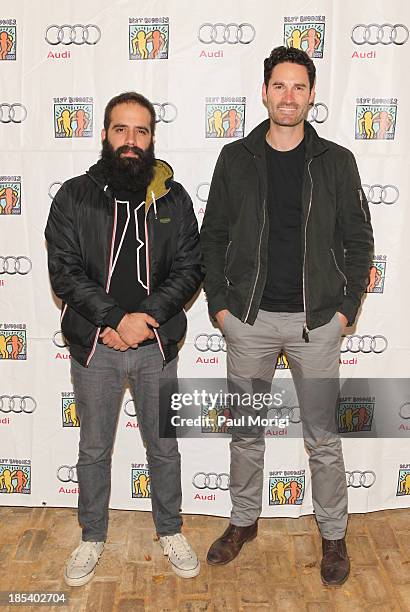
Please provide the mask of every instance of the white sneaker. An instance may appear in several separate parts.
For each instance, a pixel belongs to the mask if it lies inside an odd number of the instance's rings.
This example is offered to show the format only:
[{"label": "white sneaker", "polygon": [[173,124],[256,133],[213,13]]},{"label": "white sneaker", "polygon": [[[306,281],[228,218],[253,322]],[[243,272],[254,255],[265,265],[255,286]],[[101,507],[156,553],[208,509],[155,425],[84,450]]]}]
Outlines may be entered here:
[{"label": "white sneaker", "polygon": [[197,576],[200,570],[200,563],[195,553],[186,539],[180,532],[171,536],[163,536],[159,538],[160,545],[161,545],[172,566],[174,572],[179,576],[185,578],[191,578]]},{"label": "white sneaker", "polygon": [[93,577],[95,572],[95,568],[102,553],[104,548],[104,542],[81,541],[79,546],[74,550],[67,562],[64,573],[64,578],[67,585],[72,586],[82,586],[89,582]]}]

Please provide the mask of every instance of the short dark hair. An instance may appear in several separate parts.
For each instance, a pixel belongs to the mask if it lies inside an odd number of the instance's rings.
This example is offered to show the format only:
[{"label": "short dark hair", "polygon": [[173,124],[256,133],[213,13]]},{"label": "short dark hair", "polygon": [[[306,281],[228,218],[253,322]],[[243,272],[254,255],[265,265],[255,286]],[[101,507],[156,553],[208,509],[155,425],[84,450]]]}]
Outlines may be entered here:
[{"label": "short dark hair", "polygon": [[311,91],[315,82],[316,70],[314,63],[307,53],[299,49],[292,47],[287,48],[283,46],[280,46],[273,49],[270,54],[271,55],[264,60],[264,83],[267,88],[273,70],[276,65],[286,62],[295,63],[306,67],[308,75],[310,87]]},{"label": "short dark hair", "polygon": [[111,121],[111,114],[114,107],[120,104],[129,103],[137,104],[145,108],[150,112],[151,118],[150,126],[152,137],[155,133],[156,121],[156,113],[153,104],[145,97],[143,95],[133,91],[130,91],[119,94],[111,99],[106,106],[104,114],[104,128],[107,132]]}]

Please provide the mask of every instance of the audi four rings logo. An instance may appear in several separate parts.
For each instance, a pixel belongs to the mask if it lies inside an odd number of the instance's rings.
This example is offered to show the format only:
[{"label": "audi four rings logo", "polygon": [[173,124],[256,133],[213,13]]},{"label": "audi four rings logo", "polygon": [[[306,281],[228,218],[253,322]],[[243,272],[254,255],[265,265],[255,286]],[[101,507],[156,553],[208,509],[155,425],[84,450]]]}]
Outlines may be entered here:
[{"label": "audi four rings logo", "polygon": [[398,45],[402,45],[406,43],[409,37],[409,31],[406,25],[402,24],[393,24],[385,23],[380,25],[378,24],[372,23],[370,24],[358,24],[353,27],[351,34],[351,39],[355,44],[360,45],[366,44],[375,45],[379,44],[388,45],[393,44]]},{"label": "audi four rings logo", "polygon": [[209,193],[210,183],[208,182],[203,182],[199,184],[198,184],[196,192],[196,197],[202,202],[206,203],[208,198]]},{"label": "audi four rings logo", "polygon": [[22,123],[26,119],[27,115],[27,109],[23,104],[19,103],[11,103],[13,104],[5,103],[0,103],[0,123]]},{"label": "audi four rings logo", "polygon": [[170,123],[175,121],[177,117],[177,109],[175,105],[169,102],[162,103],[154,102],[153,105],[155,110],[156,116],[156,122]]},{"label": "audi four rings logo", "polygon": [[60,329],[53,334],[52,340],[55,346],[59,348],[64,348],[68,346],[68,345]]},{"label": "audi four rings logo", "polygon": [[192,483],[196,489],[201,489],[220,490],[225,491],[229,489],[230,479],[229,474],[225,473],[219,473],[221,474],[213,473],[197,472],[192,479]]},{"label": "audi four rings logo", "polygon": [[204,44],[209,44],[213,43],[218,44],[222,44],[226,43],[231,44],[250,44],[254,39],[256,34],[254,26],[249,23],[240,23],[242,24],[230,23],[226,24],[222,23],[205,23],[200,26],[198,34],[198,40]]},{"label": "audi four rings logo", "polygon": [[363,471],[355,470],[353,471],[346,471],[346,479],[347,487],[358,488],[362,487],[365,488],[370,488],[375,483],[376,479],[376,475],[374,471]]},{"label": "audi four rings logo", "polygon": [[32,268],[32,262],[28,257],[24,256],[0,256],[0,274],[6,274],[13,275],[17,274],[24,275],[28,274]]},{"label": "audi four rings logo", "polygon": [[315,122],[320,124],[325,122],[327,119],[329,114],[328,107],[323,103],[319,102],[312,105],[308,115],[308,120],[311,124]]},{"label": "audi four rings logo", "polygon": [[352,335],[350,336],[344,336],[342,341],[341,352],[344,353],[348,352],[353,353],[370,353],[381,354],[388,348],[388,342],[385,336],[379,335],[370,336],[372,335]]},{"label": "audi four rings logo", "polygon": [[136,416],[136,412],[134,403],[132,399],[129,399],[125,402],[124,407],[124,411],[127,415],[131,417],[135,417]]},{"label": "audi four rings logo", "polygon": [[55,196],[57,192],[62,185],[63,183],[59,181],[55,181],[49,185],[48,194],[50,198],[50,199],[54,199]]},{"label": "audi four rings logo", "polygon": [[62,482],[69,482],[78,483],[78,480],[76,466],[63,465],[58,468],[57,473],[57,478]]},{"label": "audi four rings logo", "polygon": [[214,352],[219,352],[221,351],[226,352],[226,343],[225,339],[222,335],[215,333],[211,334],[207,334],[203,333],[196,336],[195,340],[194,345],[197,350],[201,352],[205,352],[209,351]]},{"label": "audi four rings logo", "polygon": [[410,401],[407,401],[400,406],[399,411],[399,416],[403,419],[410,419]]},{"label": "audi four rings logo", "polygon": [[61,26],[53,24],[46,29],[45,36],[46,42],[51,45],[59,45],[57,44],[69,45],[73,44],[77,45],[81,45],[85,44],[90,45],[96,45],[99,41],[101,37],[101,30],[96,24],[89,24],[85,25],[79,24],[72,25],[68,24],[61,25]]},{"label": "audi four rings logo", "polygon": [[282,406],[280,407],[275,407],[269,408],[268,412],[270,418],[275,419],[275,418],[279,420],[288,418],[290,423],[297,424],[301,422],[299,406]]},{"label": "audi four rings logo", "polygon": [[21,396],[15,395],[11,396],[5,395],[0,395],[0,412],[7,413],[33,413],[37,406],[36,400],[31,396]]},{"label": "audi four rings logo", "polygon": [[387,205],[391,205],[397,202],[399,196],[399,192],[398,188],[394,185],[389,184],[385,185],[377,184],[371,185],[363,184],[362,187],[365,193],[368,202],[375,204],[379,204],[383,203]]}]

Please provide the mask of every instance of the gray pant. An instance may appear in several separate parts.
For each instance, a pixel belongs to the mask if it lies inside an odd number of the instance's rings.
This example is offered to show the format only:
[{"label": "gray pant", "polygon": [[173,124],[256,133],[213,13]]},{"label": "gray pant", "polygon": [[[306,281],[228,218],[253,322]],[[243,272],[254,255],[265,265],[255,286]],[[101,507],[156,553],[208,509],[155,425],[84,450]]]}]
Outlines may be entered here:
[{"label": "gray pant", "polygon": [[[336,425],[336,405],[339,388],[339,367],[341,332],[341,326],[338,314],[327,324],[309,332],[309,344],[302,339],[302,331],[305,318],[304,313],[274,313],[260,310],[253,326],[243,323],[229,312],[224,319],[224,331],[227,341],[227,372],[229,380],[234,380],[235,388],[249,389],[251,378],[271,383],[278,355],[283,349],[288,359],[299,403],[305,446],[308,451],[312,482],[312,498],[316,517],[322,536],[327,539],[339,539],[344,537],[347,523],[347,490],[344,463],[341,444]],[[252,437],[233,434],[231,444],[230,492],[232,503],[231,523],[238,526],[249,526],[259,517],[262,506],[263,476],[265,442],[264,433],[262,429]]]},{"label": "gray pant", "polygon": [[176,439],[159,437],[159,380],[163,377],[176,382],[177,358],[163,367],[162,355],[157,344],[147,346],[122,352],[116,351],[103,345],[97,345],[95,353],[87,369],[71,359],[71,370],[77,410],[80,420],[80,439],[77,472],[80,491],[78,508],[84,541],[105,541],[108,527],[108,509],[111,485],[111,459],[121,401],[126,380],[129,382],[135,405],[139,426],[145,446],[150,476],[153,519],[159,536],[170,535],[180,532],[182,521],[180,514],[182,496],[181,485],[180,456]]}]

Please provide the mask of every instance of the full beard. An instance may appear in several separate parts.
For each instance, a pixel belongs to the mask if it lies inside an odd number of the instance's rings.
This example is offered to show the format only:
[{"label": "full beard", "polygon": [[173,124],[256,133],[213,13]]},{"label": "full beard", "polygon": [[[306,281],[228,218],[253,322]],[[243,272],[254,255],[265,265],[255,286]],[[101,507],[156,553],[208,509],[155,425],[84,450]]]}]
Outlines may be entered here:
[{"label": "full beard", "polygon": [[[137,191],[143,188],[146,188],[153,178],[155,165],[154,146],[153,142],[149,145],[148,149],[144,151],[138,147],[124,145],[115,150],[106,138],[105,138],[102,144],[101,157],[110,186],[117,190]],[[122,153],[133,152],[138,157],[121,157]]]}]

